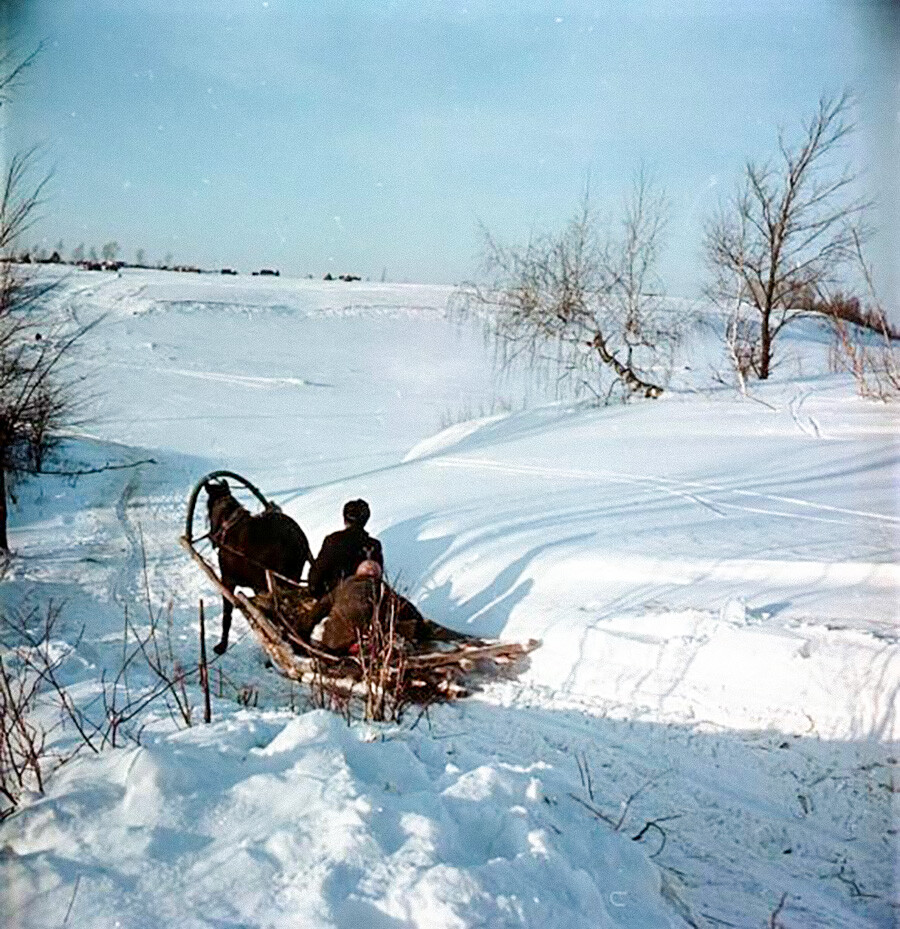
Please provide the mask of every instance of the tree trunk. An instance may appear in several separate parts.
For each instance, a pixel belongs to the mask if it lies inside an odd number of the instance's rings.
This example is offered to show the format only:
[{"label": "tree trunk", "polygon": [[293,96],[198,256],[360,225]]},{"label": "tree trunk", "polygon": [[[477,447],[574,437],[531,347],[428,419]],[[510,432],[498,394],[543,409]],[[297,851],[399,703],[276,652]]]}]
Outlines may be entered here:
[{"label": "tree trunk", "polygon": [[6,475],[5,470],[0,466],[0,550],[7,553],[9,550],[7,532],[7,518],[8,512]]},{"label": "tree trunk", "polygon": [[597,333],[592,341],[588,344],[597,351],[603,363],[613,368],[613,369],[629,390],[633,392],[643,393],[646,398],[657,398],[664,392],[662,387],[641,378],[628,366],[622,364],[614,353],[610,352],[601,333]]},{"label": "tree trunk", "polygon": [[765,310],[762,314],[760,351],[760,359],[759,380],[768,380],[770,368],[771,346],[770,312]]}]

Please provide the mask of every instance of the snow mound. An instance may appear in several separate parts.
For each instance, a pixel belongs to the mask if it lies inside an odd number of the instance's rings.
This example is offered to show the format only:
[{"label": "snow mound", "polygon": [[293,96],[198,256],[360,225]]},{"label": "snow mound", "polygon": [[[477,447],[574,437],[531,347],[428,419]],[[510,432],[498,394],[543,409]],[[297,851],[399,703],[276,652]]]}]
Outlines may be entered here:
[{"label": "snow mound", "polygon": [[508,418],[506,414],[498,414],[493,416],[476,418],[451,425],[438,433],[419,442],[401,459],[406,463],[438,454],[460,444],[469,437],[481,433],[485,427],[493,423],[497,423]]},{"label": "snow mound", "polygon": [[28,808],[5,848],[5,869],[21,929],[61,925],[71,902],[70,923],[85,929],[218,926],[307,927],[404,926],[425,929],[462,929],[469,926],[596,927],[651,929],[677,926],[660,896],[661,880],[642,849],[624,836],[593,826],[577,804],[558,802],[572,788],[571,773],[544,762],[523,766],[477,756],[407,733],[349,728],[336,716],[316,710],[297,718],[275,713],[240,713],[211,726],[148,740],[146,745],[72,763],[55,780],[52,792]]}]

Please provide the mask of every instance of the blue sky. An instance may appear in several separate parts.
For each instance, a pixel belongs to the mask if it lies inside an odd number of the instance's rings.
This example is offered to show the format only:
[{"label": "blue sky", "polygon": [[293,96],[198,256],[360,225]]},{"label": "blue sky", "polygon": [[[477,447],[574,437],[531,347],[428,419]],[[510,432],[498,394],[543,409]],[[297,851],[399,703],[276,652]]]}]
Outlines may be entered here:
[{"label": "blue sky", "polygon": [[[897,203],[897,71],[891,72],[891,39],[875,3],[832,0],[619,2],[403,2],[248,0],[8,0],[11,41],[24,52],[45,39],[45,49],[6,114],[6,150],[40,141],[56,170],[47,217],[31,238],[98,246],[114,238],[130,258],[139,247],[156,261],[170,251],[177,261],[213,266],[279,266],[286,273],[356,272],[368,277],[453,283],[475,272],[481,222],[506,243],[561,224],[577,205],[588,176],[596,206],[611,213],[641,162],[650,168],[671,199],[670,235],[663,264],[671,293],[696,293],[702,278],[699,244],[703,218],[732,187],[744,160],[774,152],[777,127],[795,125],[812,111],[820,94],[851,88],[859,95],[861,127],[854,151],[878,197]],[[883,235],[876,249],[882,275],[888,275],[890,235]]]}]

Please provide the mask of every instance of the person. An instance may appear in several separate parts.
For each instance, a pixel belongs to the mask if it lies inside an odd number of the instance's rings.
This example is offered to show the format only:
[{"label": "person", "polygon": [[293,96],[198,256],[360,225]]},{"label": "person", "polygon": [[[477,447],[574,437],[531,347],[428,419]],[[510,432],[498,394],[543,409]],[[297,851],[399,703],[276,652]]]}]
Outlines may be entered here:
[{"label": "person", "polygon": [[384,564],[381,544],[378,539],[371,537],[364,528],[370,516],[370,507],[364,499],[347,501],[343,509],[344,529],[326,536],[318,556],[311,566],[308,577],[309,588],[312,595],[318,599],[333,591],[342,580],[353,575],[363,561],[370,560],[375,562],[383,569]]},{"label": "person", "polygon": [[313,644],[338,653],[347,652],[357,641],[359,635],[367,630],[375,617],[383,624],[393,620],[395,635],[409,641],[416,641],[428,624],[413,604],[393,591],[382,579],[382,568],[375,560],[364,560],[356,569],[353,575],[340,581],[334,590],[320,599],[307,617],[307,622],[313,625],[310,640]]}]

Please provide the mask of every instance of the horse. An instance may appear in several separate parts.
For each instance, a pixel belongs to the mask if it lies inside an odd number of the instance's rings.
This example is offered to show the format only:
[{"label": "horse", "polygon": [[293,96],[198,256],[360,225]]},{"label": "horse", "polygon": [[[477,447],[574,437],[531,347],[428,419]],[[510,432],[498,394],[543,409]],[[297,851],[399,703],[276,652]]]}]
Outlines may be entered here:
[{"label": "horse", "polygon": [[[232,494],[226,480],[214,482],[206,481],[203,486],[208,495],[208,513],[211,543],[217,549],[221,580],[226,589],[232,593],[237,586],[251,587],[256,595],[268,590],[267,570],[299,582],[305,565],[313,561],[307,537],[296,522],[272,505],[259,514],[251,514]],[[221,640],[213,649],[220,656],[227,650],[233,609],[233,603],[223,595],[222,630]]]}]

